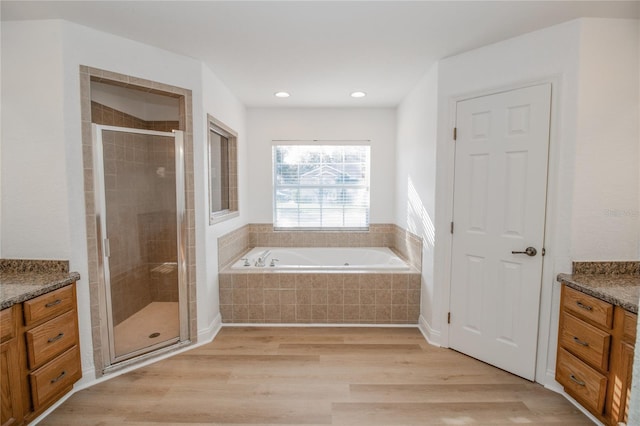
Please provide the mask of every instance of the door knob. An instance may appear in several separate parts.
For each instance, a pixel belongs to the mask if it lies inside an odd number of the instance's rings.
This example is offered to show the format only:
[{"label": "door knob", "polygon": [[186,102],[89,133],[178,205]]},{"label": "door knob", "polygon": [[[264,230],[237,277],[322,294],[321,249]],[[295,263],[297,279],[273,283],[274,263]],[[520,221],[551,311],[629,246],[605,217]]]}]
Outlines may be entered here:
[{"label": "door knob", "polygon": [[513,251],[510,253],[515,254],[525,254],[532,257],[536,255],[537,254],[537,250],[533,247],[528,247],[524,250],[526,251]]}]

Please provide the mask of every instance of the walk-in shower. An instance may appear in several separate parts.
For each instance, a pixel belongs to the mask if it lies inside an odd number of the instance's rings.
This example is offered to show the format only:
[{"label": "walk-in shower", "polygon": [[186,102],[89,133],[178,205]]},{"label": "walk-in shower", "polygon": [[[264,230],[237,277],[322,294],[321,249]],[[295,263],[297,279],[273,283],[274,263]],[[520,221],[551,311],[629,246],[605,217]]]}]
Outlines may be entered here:
[{"label": "walk-in shower", "polygon": [[101,309],[108,328],[108,342],[102,342],[109,350],[108,366],[188,339],[186,293],[185,239],[186,231],[184,212],[184,160],[183,135],[181,131],[163,132],[93,124],[96,215],[97,219],[99,259],[104,292]]}]

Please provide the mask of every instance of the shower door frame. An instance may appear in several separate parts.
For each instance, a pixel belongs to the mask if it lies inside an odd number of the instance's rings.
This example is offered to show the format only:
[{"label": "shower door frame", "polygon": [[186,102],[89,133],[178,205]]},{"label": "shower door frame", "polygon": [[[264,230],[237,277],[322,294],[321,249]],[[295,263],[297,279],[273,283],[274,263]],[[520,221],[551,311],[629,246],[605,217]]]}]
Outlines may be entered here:
[{"label": "shower door frame", "polygon": [[[184,153],[184,132],[179,130],[168,132],[96,124],[92,123],[92,132],[94,167],[94,187],[98,259],[98,278],[101,288],[104,292],[104,296],[100,301],[102,336],[103,370],[106,370],[125,361],[151,354],[160,349],[188,343],[189,336],[188,327],[187,274],[187,245],[186,241],[187,229],[185,210],[185,176]],[[175,148],[176,202],[176,222],[178,285],[179,327],[179,336],[117,357],[115,352],[114,325],[113,321],[109,261],[106,251],[106,193],[104,171],[104,162],[102,136],[102,131],[108,131],[174,138]]]}]

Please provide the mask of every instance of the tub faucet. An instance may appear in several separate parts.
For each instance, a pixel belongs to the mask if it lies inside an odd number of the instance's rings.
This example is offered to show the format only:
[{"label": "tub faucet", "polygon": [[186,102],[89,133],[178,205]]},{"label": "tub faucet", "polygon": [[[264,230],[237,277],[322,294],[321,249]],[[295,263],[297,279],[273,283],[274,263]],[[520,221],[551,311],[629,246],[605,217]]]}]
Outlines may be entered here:
[{"label": "tub faucet", "polygon": [[272,258],[270,263],[270,267],[274,267],[276,266],[275,262],[280,260],[278,259]]},{"label": "tub faucet", "polygon": [[255,266],[258,267],[264,267],[267,257],[270,255],[271,251],[269,250],[265,250],[257,259],[255,263]]}]

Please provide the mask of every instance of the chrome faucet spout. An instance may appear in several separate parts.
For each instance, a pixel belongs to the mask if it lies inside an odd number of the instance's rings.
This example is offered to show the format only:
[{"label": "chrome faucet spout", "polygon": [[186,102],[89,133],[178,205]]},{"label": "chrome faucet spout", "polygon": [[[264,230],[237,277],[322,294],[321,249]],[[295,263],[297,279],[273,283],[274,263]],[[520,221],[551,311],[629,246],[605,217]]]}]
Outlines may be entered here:
[{"label": "chrome faucet spout", "polygon": [[255,263],[255,266],[260,267],[264,267],[267,257],[271,254],[271,250],[265,250],[257,259]]}]

